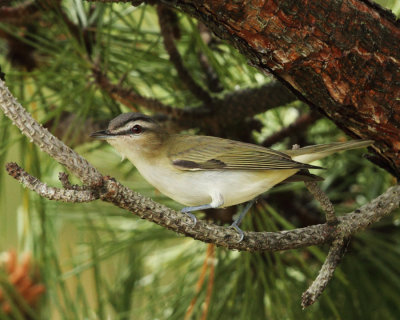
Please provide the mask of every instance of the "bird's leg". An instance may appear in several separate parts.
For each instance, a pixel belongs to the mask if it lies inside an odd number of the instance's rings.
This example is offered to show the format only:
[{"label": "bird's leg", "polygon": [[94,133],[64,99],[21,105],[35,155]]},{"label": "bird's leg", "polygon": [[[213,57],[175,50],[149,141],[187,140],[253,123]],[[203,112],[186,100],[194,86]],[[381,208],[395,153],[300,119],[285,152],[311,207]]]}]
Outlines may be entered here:
[{"label": "bird's leg", "polygon": [[224,203],[224,201],[223,197],[220,193],[216,192],[211,194],[212,199],[211,203],[203,205],[195,206],[184,207],[181,211],[181,212],[186,214],[187,215],[193,220],[194,226],[195,226],[197,222],[197,218],[190,212],[201,210],[205,210],[208,209],[221,207]]},{"label": "bird's leg", "polygon": [[206,205],[195,206],[185,207],[181,209],[181,212],[186,214],[187,215],[193,220],[193,224],[196,225],[197,221],[197,220],[196,216],[191,213],[191,212],[213,208],[214,207],[210,204],[204,204]]},{"label": "bird's leg", "polygon": [[248,202],[245,207],[242,211],[237,219],[232,223],[231,227],[233,227],[239,234],[240,238],[238,242],[240,242],[242,241],[244,237],[244,233],[243,232],[239,227],[240,224],[247,213],[257,199],[258,198],[254,198],[254,199]]}]

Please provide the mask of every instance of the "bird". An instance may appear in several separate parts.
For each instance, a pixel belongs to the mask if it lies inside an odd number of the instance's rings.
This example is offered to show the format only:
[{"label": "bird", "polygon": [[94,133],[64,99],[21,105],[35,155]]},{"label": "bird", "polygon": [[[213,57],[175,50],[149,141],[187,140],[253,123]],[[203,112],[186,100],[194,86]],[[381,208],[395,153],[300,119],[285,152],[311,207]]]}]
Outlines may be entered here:
[{"label": "bird", "polygon": [[238,226],[256,198],[281,182],[322,180],[317,176],[309,174],[307,169],[323,169],[308,163],[318,160],[336,152],[370,146],[373,140],[355,140],[308,146],[292,150],[279,151],[253,144],[211,136],[176,134],[169,133],[152,117],[137,112],[121,113],[109,122],[107,129],[92,133],[91,137],[96,139],[105,140],[133,164],[144,178],[160,192],[184,206],[181,211],[189,216],[196,225],[197,219],[191,212],[213,208],[223,208],[248,202],[243,211],[231,226],[236,229],[239,234],[239,241],[243,241],[244,233]]}]

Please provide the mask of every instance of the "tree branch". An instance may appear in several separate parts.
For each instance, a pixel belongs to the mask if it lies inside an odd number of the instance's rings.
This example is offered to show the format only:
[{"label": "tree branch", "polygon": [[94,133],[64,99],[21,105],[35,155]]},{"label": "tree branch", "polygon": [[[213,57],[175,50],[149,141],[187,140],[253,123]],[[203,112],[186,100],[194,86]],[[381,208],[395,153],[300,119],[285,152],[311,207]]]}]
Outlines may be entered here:
[{"label": "tree branch", "polygon": [[11,23],[15,25],[23,25],[27,23],[27,22],[31,22],[38,18],[40,14],[40,7],[36,1],[29,1],[21,3],[16,6],[12,7],[7,5],[10,5],[11,1],[4,3],[4,5],[0,6],[0,22],[6,22]]},{"label": "tree branch", "polygon": [[[91,192],[103,201],[110,202],[119,207],[127,210],[142,218],[156,223],[171,230],[204,242],[211,243],[231,249],[243,251],[276,251],[292,249],[328,243],[338,237],[347,237],[367,227],[387,215],[400,205],[400,185],[389,188],[386,192],[368,204],[343,217],[339,217],[336,228],[327,223],[290,230],[275,232],[245,232],[245,239],[241,242],[237,242],[237,232],[233,229],[208,223],[204,221],[198,221],[194,227],[191,219],[180,212],[175,211],[153,201],[149,198],[143,196],[124,186],[114,179],[109,177],[103,177],[104,183],[102,187],[93,188]],[[51,188],[40,181],[41,195],[49,199],[54,200]],[[36,192],[36,185],[28,182],[25,186]],[[22,183],[36,178],[32,177],[28,179],[21,180]],[[8,164],[8,168],[13,168],[14,164]],[[75,198],[78,193],[71,193]]]},{"label": "tree branch", "polygon": [[302,305],[303,309],[313,304],[317,300],[324,290],[332,277],[336,268],[339,264],[343,257],[346,251],[350,239],[341,237],[334,240],[324,263],[319,272],[317,277],[309,288],[303,293],[301,305]]},{"label": "tree branch", "polygon": [[310,192],[319,202],[322,208],[326,215],[326,220],[328,224],[335,225],[337,222],[337,218],[335,214],[335,210],[333,205],[332,203],[325,192],[319,187],[317,182],[313,181],[304,181],[305,185]]},{"label": "tree branch", "polygon": [[[327,223],[331,225],[336,225],[337,223],[337,218],[335,214],[335,210],[333,205],[326,193],[321,189],[316,181],[304,181],[305,186],[306,186],[309,191],[320,204],[324,212],[325,212],[326,218]],[[295,150],[300,148],[301,147],[297,144],[296,144],[291,147]],[[309,170],[306,169],[305,172],[309,173]]]},{"label": "tree branch", "polygon": [[86,202],[90,202],[99,199],[99,195],[93,190],[80,190],[78,191],[70,189],[63,189],[51,187],[48,186],[35,177],[30,175],[15,163],[7,163],[6,168],[8,174],[17,180],[26,187],[35,192],[41,196],[50,200],[54,200],[58,201],[78,203]]}]

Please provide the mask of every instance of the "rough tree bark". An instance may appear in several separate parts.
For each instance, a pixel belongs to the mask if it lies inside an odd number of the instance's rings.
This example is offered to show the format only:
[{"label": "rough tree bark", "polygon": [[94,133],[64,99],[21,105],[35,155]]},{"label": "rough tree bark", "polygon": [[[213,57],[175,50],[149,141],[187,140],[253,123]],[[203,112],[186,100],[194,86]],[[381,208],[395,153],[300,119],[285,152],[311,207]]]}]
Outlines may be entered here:
[{"label": "rough tree bark", "polygon": [[400,176],[400,22],[390,13],[367,0],[334,0],[330,1],[318,0],[269,0],[265,1],[255,0],[244,1],[224,0],[181,0],[167,1],[162,2],[195,16],[210,28],[220,37],[227,40],[240,50],[249,60],[251,64],[266,72],[271,73],[290,88],[299,98],[321,112],[351,136],[376,140],[374,150],[376,155],[372,160],[397,177]]}]

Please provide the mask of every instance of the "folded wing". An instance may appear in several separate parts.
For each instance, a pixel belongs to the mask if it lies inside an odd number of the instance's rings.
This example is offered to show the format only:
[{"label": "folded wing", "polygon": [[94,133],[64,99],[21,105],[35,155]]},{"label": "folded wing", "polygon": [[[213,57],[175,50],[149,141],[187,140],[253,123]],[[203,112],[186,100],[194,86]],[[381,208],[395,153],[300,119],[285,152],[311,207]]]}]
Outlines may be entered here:
[{"label": "folded wing", "polygon": [[302,169],[321,168],[314,166],[294,161],[290,156],[284,153],[259,146],[215,137],[203,136],[188,136],[178,135],[174,137],[174,142],[168,152],[168,156],[174,166],[182,170],[188,170],[192,171],[201,170],[265,170]]}]

